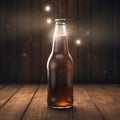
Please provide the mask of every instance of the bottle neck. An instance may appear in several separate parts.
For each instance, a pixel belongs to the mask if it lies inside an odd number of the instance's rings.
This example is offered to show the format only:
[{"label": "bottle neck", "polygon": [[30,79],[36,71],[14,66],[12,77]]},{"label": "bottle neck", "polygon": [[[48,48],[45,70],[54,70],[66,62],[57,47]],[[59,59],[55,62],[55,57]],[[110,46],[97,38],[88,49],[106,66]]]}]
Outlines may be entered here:
[{"label": "bottle neck", "polygon": [[55,28],[53,41],[52,52],[56,54],[67,54],[68,52],[68,44],[67,39],[66,28],[65,24],[59,24],[61,25],[57,24],[59,25],[55,25]]}]

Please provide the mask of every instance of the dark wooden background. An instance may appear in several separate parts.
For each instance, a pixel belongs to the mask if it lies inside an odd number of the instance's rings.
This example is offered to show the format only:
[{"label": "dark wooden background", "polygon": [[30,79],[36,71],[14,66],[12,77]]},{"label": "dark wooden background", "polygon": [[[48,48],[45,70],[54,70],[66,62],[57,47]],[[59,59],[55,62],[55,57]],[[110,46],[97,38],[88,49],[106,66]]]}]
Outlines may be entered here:
[{"label": "dark wooden background", "polygon": [[[67,18],[67,24],[69,47],[70,51],[74,60],[75,67],[74,68],[74,82],[79,83],[120,83],[120,3],[116,0],[0,0],[0,82],[14,83],[44,83],[47,81],[46,72],[46,63],[51,50],[53,30],[54,28],[54,18]],[[50,5],[52,9],[49,13],[45,12],[44,8],[46,5]],[[76,46],[75,41],[77,38],[81,39],[82,43],[80,46]],[[52,18],[52,24],[47,24],[46,21],[47,18]]]}]

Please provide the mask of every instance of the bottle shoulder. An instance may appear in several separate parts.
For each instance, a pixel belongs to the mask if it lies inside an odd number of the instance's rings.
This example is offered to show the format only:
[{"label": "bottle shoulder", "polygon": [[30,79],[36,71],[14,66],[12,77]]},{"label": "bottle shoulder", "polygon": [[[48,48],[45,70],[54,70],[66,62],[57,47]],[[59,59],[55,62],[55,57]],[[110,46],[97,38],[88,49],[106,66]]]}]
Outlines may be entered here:
[{"label": "bottle shoulder", "polygon": [[73,68],[73,60],[70,54],[65,54],[67,55],[61,54],[52,54],[54,55],[50,55],[50,56],[47,63],[47,67],[54,68],[58,68],[63,67],[67,68],[65,67],[69,68]]},{"label": "bottle shoulder", "polygon": [[51,54],[48,59],[50,61],[55,61],[53,60],[57,61],[55,60],[59,61],[63,60],[64,61],[68,61],[69,60],[73,62],[72,55],[71,57],[70,53],[66,54]]}]

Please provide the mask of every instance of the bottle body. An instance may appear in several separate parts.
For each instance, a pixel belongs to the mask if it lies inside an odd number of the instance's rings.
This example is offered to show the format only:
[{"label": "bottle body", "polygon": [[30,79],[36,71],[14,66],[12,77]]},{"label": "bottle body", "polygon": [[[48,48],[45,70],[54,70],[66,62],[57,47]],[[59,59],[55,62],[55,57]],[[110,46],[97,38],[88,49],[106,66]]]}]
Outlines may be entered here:
[{"label": "bottle body", "polygon": [[47,98],[48,106],[52,108],[60,109],[69,108],[73,106],[73,61],[71,56],[68,50],[67,45],[67,37],[64,35],[60,35],[62,36],[55,36],[54,39],[53,49],[51,54],[48,60],[47,64],[47,68],[48,84],[48,94]]}]

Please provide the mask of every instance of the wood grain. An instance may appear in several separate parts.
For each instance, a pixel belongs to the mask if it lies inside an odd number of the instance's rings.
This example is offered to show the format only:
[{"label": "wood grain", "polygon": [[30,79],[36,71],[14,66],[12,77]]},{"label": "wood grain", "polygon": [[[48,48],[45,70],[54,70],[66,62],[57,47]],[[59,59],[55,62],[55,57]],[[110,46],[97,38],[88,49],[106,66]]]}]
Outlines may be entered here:
[{"label": "wood grain", "polygon": [[79,83],[81,83],[85,81],[89,83],[89,82],[91,78],[90,73],[91,75],[91,66],[92,68],[90,61],[91,63],[91,45],[90,47],[91,39],[90,37],[91,33],[91,15],[90,17],[91,13],[91,9],[90,2],[92,1],[88,0],[85,1],[83,0],[79,1],[78,2],[78,25],[77,38],[81,40],[81,44],[82,45],[78,46],[77,50],[78,54],[78,58],[76,59],[80,60],[78,62],[79,67],[78,65],[78,79]]},{"label": "wood grain", "polygon": [[76,46],[75,45],[75,41],[77,38],[76,32],[77,28],[76,25],[77,27],[77,18],[78,18],[77,16],[78,12],[76,12],[77,6],[78,6],[77,4],[77,0],[74,0],[74,4],[72,0],[68,0],[67,15],[66,23],[67,29],[67,37],[68,41],[69,45],[68,43],[69,50],[74,62],[74,82],[76,82],[77,84],[78,80],[78,67],[76,66],[78,66],[77,62],[78,64],[77,60],[78,61],[77,57],[76,53],[77,54]]},{"label": "wood grain", "polygon": [[81,120],[79,119],[88,120],[119,120],[120,118],[120,103],[119,99],[115,99],[120,95],[119,93],[120,89],[117,85],[85,85],[87,84],[81,85],[74,85],[74,106],[72,109],[64,110],[55,110],[48,108],[47,103],[47,87],[46,85],[42,85],[38,86],[37,84],[35,85],[23,85],[23,87],[20,87],[20,85],[9,85],[0,90],[1,98],[0,96],[0,101],[3,105],[4,101],[5,103],[0,110],[0,120],[62,120],[60,119],[67,120]]},{"label": "wood grain", "polygon": [[5,84],[0,84],[0,88],[1,90],[4,86],[5,88]]},{"label": "wood grain", "polygon": [[88,94],[85,88],[80,85],[78,85],[74,87],[74,105],[73,114],[73,118],[76,120],[80,120],[81,118],[85,120],[94,120],[92,119],[97,120],[102,120],[102,118],[98,111],[97,110],[96,106],[94,104]]},{"label": "wood grain", "polygon": [[66,18],[67,14],[67,0],[58,0],[58,18]]},{"label": "wood grain", "polygon": [[1,0],[0,9],[0,83],[2,83],[6,82],[5,69],[6,69],[5,66],[5,39],[4,41],[5,37],[4,39],[5,35],[4,29],[5,23],[4,21],[5,17],[5,4],[4,0]]},{"label": "wood grain", "polygon": [[36,82],[34,83],[40,82],[41,76],[41,39],[42,41],[41,36],[40,30],[41,32],[40,20],[41,19],[40,16],[41,7],[40,9],[41,4],[40,0],[35,0],[37,1],[32,0],[32,6],[31,10],[32,8],[31,13],[32,11],[31,16],[32,17],[31,20],[32,18],[31,25],[31,29],[32,39],[32,43],[31,50],[32,48],[31,53],[31,70],[32,68],[31,72],[32,71],[31,75],[32,79],[31,77],[32,82]]},{"label": "wood grain", "polygon": [[4,36],[5,42],[5,51],[7,51],[3,54],[5,54],[5,66],[6,72],[5,70],[6,81],[9,83],[16,83],[16,0],[6,1],[8,0],[6,0],[5,7],[6,12],[5,15],[5,20],[4,18],[5,24],[5,28],[4,33],[5,31],[5,38]]},{"label": "wood grain", "polygon": [[0,108],[4,106],[9,99],[20,89],[21,85],[7,85],[7,86],[3,88],[0,92]]},{"label": "wood grain", "polygon": [[34,98],[30,106],[26,112],[26,113],[23,118],[23,120],[34,120],[32,119],[36,120],[40,120],[44,119],[51,120],[59,120],[63,119],[64,120],[68,120],[68,112],[66,111],[53,110],[47,107],[47,102],[46,104],[47,100],[47,91],[46,86],[41,85],[39,88],[39,89]]},{"label": "wood grain", "polygon": [[102,88],[110,95],[114,98],[116,102],[120,103],[120,88],[116,85],[101,85]]},{"label": "wood grain", "polygon": [[97,85],[87,85],[86,88],[88,90],[88,94],[89,94],[92,100],[95,104],[99,110],[101,114],[103,117],[103,119],[108,120],[119,120],[120,118],[120,104],[115,101],[113,97],[110,96],[112,95],[110,95],[100,87]]},{"label": "wood grain", "polygon": [[9,101],[5,106],[0,109],[0,119],[3,120],[3,119],[6,120],[20,120],[20,119],[24,113],[24,112],[26,109],[29,103],[32,98],[32,97],[34,94],[37,88],[37,85],[26,85],[20,89],[21,90],[17,92]]},{"label": "wood grain", "polygon": [[34,117],[34,120],[41,120],[46,118],[47,113],[46,110],[47,112],[46,97],[46,86],[42,85],[41,85],[38,90],[34,97],[34,98],[26,112],[25,115],[24,115],[22,120],[33,120]]},{"label": "wood grain", "polygon": [[92,70],[93,81],[97,81],[99,83],[103,82],[104,83],[114,82],[113,77],[113,43],[113,13],[112,8],[113,10],[113,5],[111,0],[107,3],[107,1],[93,0],[92,5],[92,39],[92,67],[93,65]]},{"label": "wood grain", "polygon": [[34,117],[34,120],[39,120],[43,119],[52,120],[62,120],[60,119],[67,120],[72,120],[70,119],[78,120],[82,118],[82,119],[87,120],[102,120],[102,119],[94,105],[88,95],[86,91],[82,89],[79,89],[80,85],[78,88],[78,86],[74,88],[75,90],[74,94],[75,98],[74,107],[73,109],[65,110],[53,110],[47,107],[47,103],[46,90],[46,86],[41,85],[33,100],[30,105],[23,118],[23,120],[33,120]]},{"label": "wood grain", "polygon": [[20,82],[24,83],[31,82],[31,44],[32,40],[31,33],[31,1],[29,0],[18,0],[17,3],[17,44],[16,42],[17,46],[17,81]]},{"label": "wood grain", "polygon": [[[107,1],[103,0],[50,0],[9,0],[1,0],[0,5],[0,68],[0,83],[28,83],[32,82],[37,83],[43,83],[47,82],[46,66],[47,60],[51,50],[53,33],[54,25],[54,18],[67,18],[68,38],[70,51],[73,57],[75,66],[74,71],[74,81],[77,83],[120,83],[120,39],[120,33],[119,35],[120,27],[120,16],[119,1],[111,0]],[[75,40],[79,38],[82,42],[80,47],[76,47]],[[51,11],[47,12],[46,13],[45,9],[46,4],[51,6]],[[45,20],[49,18],[52,18],[52,23],[48,25]]]},{"label": "wood grain", "polygon": [[120,75],[119,77],[120,71],[120,39],[119,41],[120,37],[120,33],[119,35],[120,27],[120,22],[119,24],[120,18],[120,13],[119,15],[120,12],[119,5],[118,1],[113,1],[114,9],[113,13],[114,11],[113,22],[114,20],[113,28],[114,42],[114,65],[113,63],[114,71],[114,81],[117,81],[115,82],[120,83]]}]

